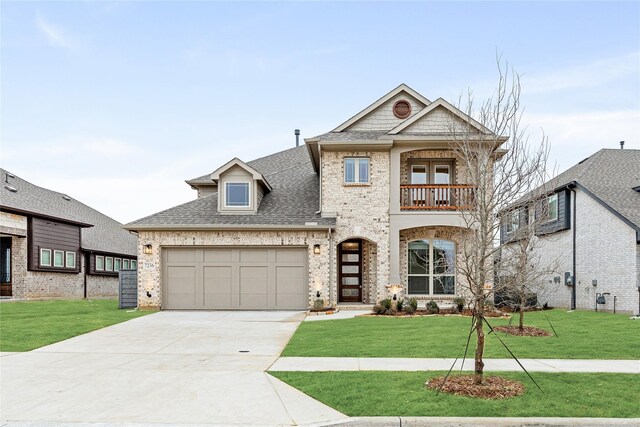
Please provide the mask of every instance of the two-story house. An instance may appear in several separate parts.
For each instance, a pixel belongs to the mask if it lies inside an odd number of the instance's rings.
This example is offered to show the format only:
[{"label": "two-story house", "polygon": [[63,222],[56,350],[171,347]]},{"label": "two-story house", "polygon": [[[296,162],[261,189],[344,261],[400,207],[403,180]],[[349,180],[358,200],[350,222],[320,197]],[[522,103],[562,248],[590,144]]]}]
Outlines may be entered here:
[{"label": "two-story house", "polygon": [[[547,276],[538,299],[539,303],[559,307],[595,310],[621,311],[640,314],[640,150],[618,149],[602,149],[567,170],[534,191],[547,197],[542,201],[546,210],[543,221],[534,222],[535,234],[534,254],[542,267],[553,265],[556,272]],[[509,240],[532,219],[533,209],[529,207],[521,207],[505,215],[501,230],[501,241],[509,246]]]},{"label": "two-story house", "polygon": [[331,131],[306,140],[304,145],[249,162],[233,159],[212,172],[186,182],[199,193],[197,199],[128,224],[124,227],[139,233],[139,306],[173,309],[306,309],[319,297],[327,304],[372,304],[393,294],[415,296],[424,303],[428,300],[447,302],[462,292],[462,280],[456,272],[460,240],[468,230],[460,212],[468,202],[474,188],[466,179],[464,167],[450,147],[453,127],[469,129],[490,139],[497,138],[480,124],[442,99],[431,101],[403,83]]}]

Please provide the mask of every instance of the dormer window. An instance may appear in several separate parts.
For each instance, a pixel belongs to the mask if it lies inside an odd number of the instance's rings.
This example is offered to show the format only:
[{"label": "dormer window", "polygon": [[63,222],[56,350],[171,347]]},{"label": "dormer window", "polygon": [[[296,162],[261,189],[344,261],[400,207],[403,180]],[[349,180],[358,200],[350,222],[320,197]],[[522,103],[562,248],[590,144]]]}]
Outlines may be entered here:
[{"label": "dormer window", "polygon": [[249,191],[250,185],[246,182],[227,182],[225,185],[225,207],[250,207],[250,189]]}]

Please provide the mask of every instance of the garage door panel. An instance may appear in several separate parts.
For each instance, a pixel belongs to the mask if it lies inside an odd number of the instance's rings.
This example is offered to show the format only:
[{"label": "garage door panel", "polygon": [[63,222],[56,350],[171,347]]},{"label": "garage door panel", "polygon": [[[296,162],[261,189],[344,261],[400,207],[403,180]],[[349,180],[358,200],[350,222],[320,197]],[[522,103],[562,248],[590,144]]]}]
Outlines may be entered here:
[{"label": "garage door panel", "polygon": [[204,250],[204,263],[230,263],[232,260],[232,251],[227,248],[221,248],[219,249],[208,249]]},{"label": "garage door panel", "polygon": [[302,250],[288,249],[276,249],[276,263],[292,263],[300,265],[304,265],[306,262],[307,252]]},{"label": "garage door panel", "polygon": [[242,249],[240,252],[240,263],[266,263],[270,260],[268,258],[269,254],[268,250],[256,248],[257,249]]},{"label": "garage door panel", "polygon": [[197,306],[196,297],[196,270],[195,266],[169,266],[167,269],[167,304],[168,308],[189,308]]},{"label": "garage door panel", "polygon": [[266,295],[268,292],[268,267],[259,267],[253,266],[249,267],[245,266],[240,266],[240,294],[262,294]]},{"label": "garage door panel", "polygon": [[195,250],[172,250],[167,252],[166,256],[166,260],[170,263],[195,263],[197,254]]},{"label": "garage door panel", "polygon": [[301,294],[302,292],[302,288],[301,284],[305,279],[305,269],[302,267],[276,266],[276,284],[277,292]]}]

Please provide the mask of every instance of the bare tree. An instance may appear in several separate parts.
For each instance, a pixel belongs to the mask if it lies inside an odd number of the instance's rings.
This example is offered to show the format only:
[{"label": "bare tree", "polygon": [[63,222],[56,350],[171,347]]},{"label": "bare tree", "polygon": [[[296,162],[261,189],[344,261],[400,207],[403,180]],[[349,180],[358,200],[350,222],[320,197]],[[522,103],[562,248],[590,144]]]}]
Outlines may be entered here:
[{"label": "bare tree", "polygon": [[521,124],[522,112],[520,102],[520,76],[498,59],[498,82],[494,95],[476,107],[473,94],[469,91],[465,100],[466,106],[459,102],[459,108],[474,119],[456,122],[449,125],[452,136],[451,146],[464,170],[459,172],[475,187],[472,197],[465,203],[468,208],[460,212],[469,232],[460,244],[462,255],[456,269],[464,280],[473,311],[476,340],[474,383],[481,384],[483,380],[485,335],[484,331],[485,311],[485,301],[490,291],[494,273],[494,259],[501,249],[499,238],[500,224],[496,217],[498,213],[505,210],[538,186],[546,168],[548,145],[545,137],[535,146],[529,146],[526,130]]},{"label": "bare tree", "polygon": [[549,276],[560,271],[560,258],[551,259],[542,255],[540,240],[538,236],[540,229],[549,218],[550,208],[549,199],[545,190],[555,188],[553,179],[538,191],[530,193],[507,211],[500,213],[501,233],[501,249],[494,264],[496,281],[493,287],[494,293],[502,305],[518,311],[518,326],[519,330],[524,330],[524,314],[526,310],[537,306],[538,299],[554,289],[546,282]]}]

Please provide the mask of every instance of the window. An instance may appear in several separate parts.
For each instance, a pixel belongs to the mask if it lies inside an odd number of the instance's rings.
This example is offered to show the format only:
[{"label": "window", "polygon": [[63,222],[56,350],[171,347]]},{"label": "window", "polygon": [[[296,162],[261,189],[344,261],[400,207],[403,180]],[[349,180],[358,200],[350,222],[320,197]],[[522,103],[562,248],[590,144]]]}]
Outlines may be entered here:
[{"label": "window", "polygon": [[131,265],[130,263],[131,269],[137,269],[137,261],[135,260],[131,260]]},{"label": "window", "polygon": [[106,257],[105,260],[105,270],[110,272],[113,271],[113,258],[111,257]]},{"label": "window", "polygon": [[119,271],[121,270],[122,260],[123,259],[117,258],[114,261],[114,271]]},{"label": "window", "polygon": [[226,192],[225,206],[230,207],[250,207],[249,188],[249,183],[234,183],[230,182],[225,184],[225,194]]},{"label": "window", "polygon": [[47,249],[40,249],[40,266],[51,266],[51,250]]},{"label": "window", "polygon": [[66,259],[66,267],[69,268],[75,268],[76,266],[76,253],[74,252],[67,252],[65,253]]},{"label": "window", "polygon": [[56,250],[54,250],[53,265],[55,267],[64,267],[64,251]]},{"label": "window", "polygon": [[369,183],[369,158],[344,158],[344,182],[348,184],[353,183],[360,183],[364,184]]},{"label": "window", "polygon": [[96,255],[95,258],[95,270],[98,271],[104,271],[104,256],[100,256]]},{"label": "window", "polygon": [[558,218],[558,195],[557,193],[547,198],[547,221],[551,222],[552,221],[556,221]]},{"label": "window", "polygon": [[123,267],[121,268],[125,269],[129,269],[130,267],[130,261],[127,259],[123,259]]},{"label": "window", "polygon": [[514,210],[516,211],[513,211],[507,215],[506,230],[507,234],[518,230],[520,226],[520,211],[518,210]]},{"label": "window", "polygon": [[410,242],[408,246],[408,293],[411,295],[451,295],[455,294],[455,244],[450,241],[438,239],[420,240]]}]

